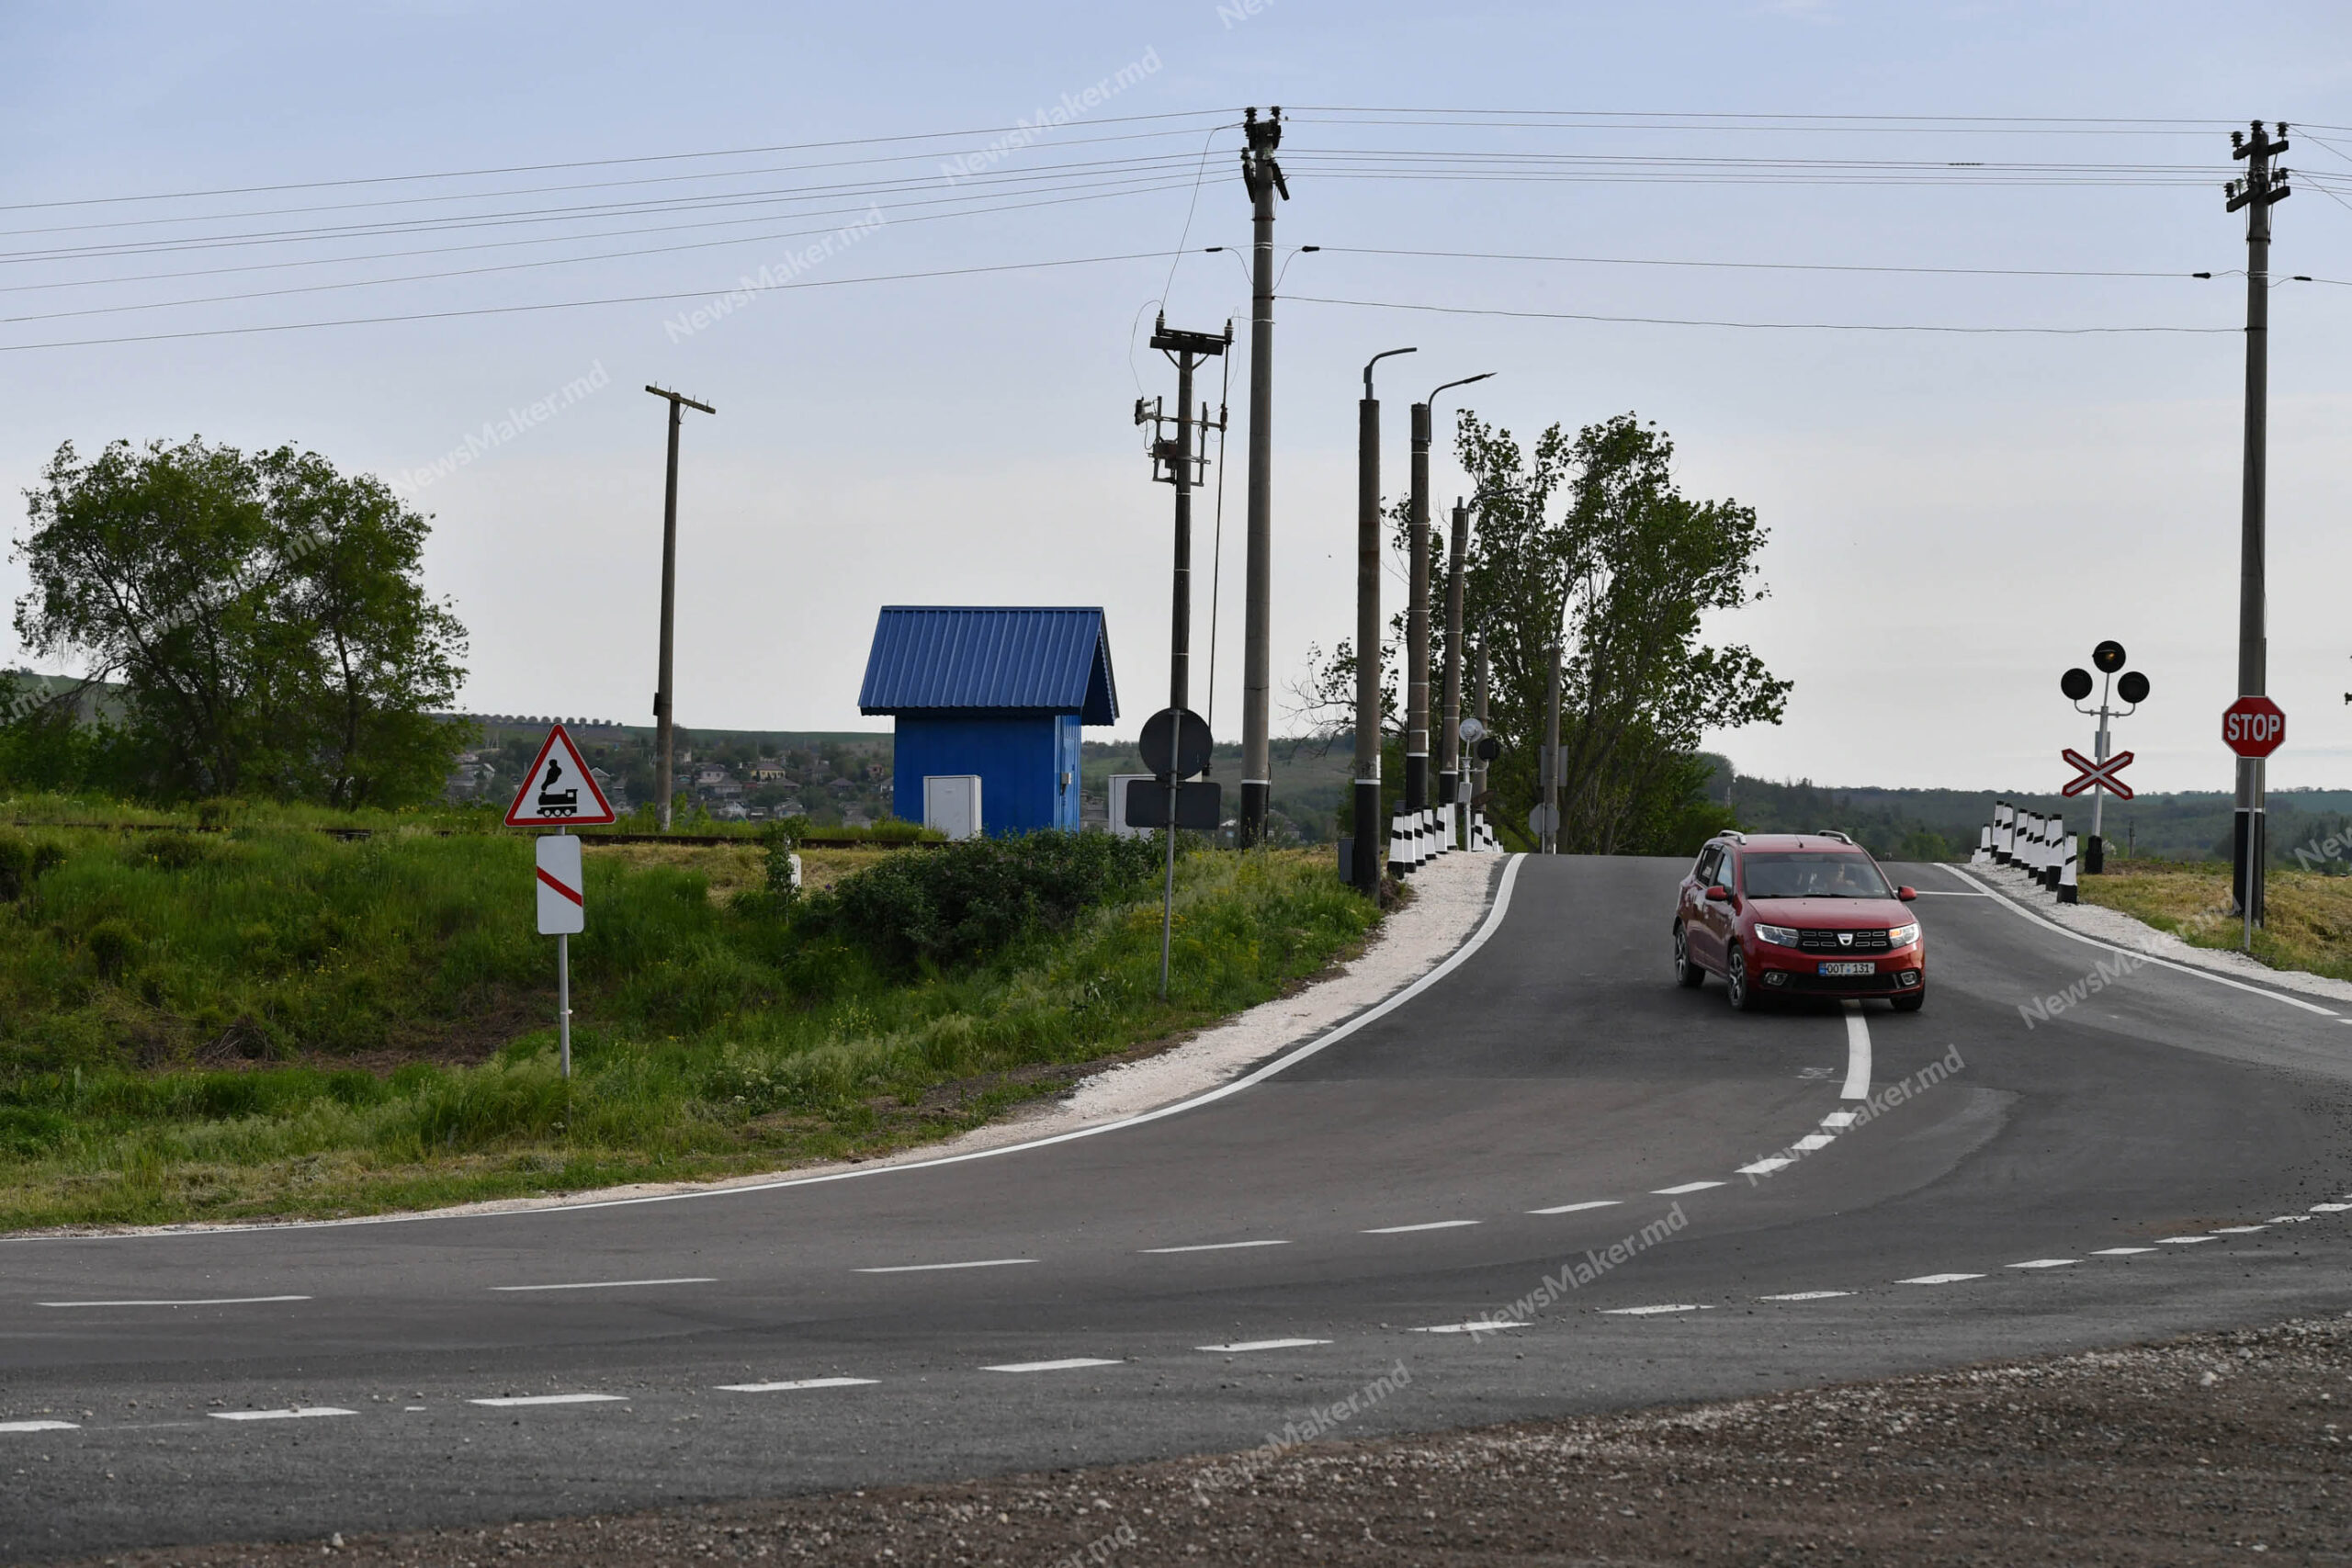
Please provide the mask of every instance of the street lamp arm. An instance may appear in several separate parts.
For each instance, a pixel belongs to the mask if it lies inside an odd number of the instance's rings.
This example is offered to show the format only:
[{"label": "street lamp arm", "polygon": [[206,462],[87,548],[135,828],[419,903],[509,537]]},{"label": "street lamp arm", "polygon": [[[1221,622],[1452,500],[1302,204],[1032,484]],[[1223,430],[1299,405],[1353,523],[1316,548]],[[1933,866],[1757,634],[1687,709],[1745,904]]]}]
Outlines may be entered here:
[{"label": "street lamp arm", "polygon": [[1367,400],[1374,399],[1374,367],[1379,360],[1391,356],[1419,352],[1416,346],[1385,351],[1376,354],[1367,363],[1363,372],[1364,396]]},{"label": "street lamp arm", "polygon": [[1479,382],[1491,378],[1495,372],[1483,372],[1462,379],[1445,383],[1433,389],[1425,401],[1428,406],[1434,407],[1437,397],[1445,390]]}]

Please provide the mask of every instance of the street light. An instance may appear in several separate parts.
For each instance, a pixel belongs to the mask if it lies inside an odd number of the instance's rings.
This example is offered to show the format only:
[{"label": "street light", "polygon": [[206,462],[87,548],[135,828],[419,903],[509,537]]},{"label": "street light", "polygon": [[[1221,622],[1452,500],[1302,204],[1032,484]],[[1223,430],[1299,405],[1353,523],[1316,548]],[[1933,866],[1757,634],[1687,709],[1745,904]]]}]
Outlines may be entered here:
[{"label": "street light", "polygon": [[1418,351],[1410,346],[1376,353],[1364,367],[1359,428],[1357,692],[1351,881],[1366,896],[1377,898],[1383,863],[1378,818],[1380,804],[1380,585],[1381,554],[1379,457],[1379,405],[1374,390],[1374,369],[1380,359]]}]

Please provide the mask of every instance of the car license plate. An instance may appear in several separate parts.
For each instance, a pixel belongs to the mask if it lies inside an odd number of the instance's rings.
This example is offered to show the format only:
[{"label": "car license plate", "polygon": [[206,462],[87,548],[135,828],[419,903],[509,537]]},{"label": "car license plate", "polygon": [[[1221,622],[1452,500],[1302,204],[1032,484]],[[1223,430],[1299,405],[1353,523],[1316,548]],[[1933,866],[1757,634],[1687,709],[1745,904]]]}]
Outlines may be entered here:
[{"label": "car license plate", "polygon": [[1849,976],[1872,975],[1875,971],[1875,963],[1867,961],[1852,962],[1824,962],[1819,964],[1818,973],[1825,976]]}]

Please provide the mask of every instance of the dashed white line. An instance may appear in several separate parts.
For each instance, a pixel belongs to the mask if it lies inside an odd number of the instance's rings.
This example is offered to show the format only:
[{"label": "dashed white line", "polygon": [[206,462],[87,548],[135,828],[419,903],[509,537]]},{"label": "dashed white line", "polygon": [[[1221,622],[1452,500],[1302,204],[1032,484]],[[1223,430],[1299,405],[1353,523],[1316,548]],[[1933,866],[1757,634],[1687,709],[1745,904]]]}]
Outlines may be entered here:
[{"label": "dashed white line", "polygon": [[2310,1205],[2309,1212],[2314,1213],[2327,1213],[2346,1212],[2352,1209],[2352,1203],[2341,1202],[2325,1202]]},{"label": "dashed white line", "polygon": [[1678,1196],[1723,1186],[1724,1182],[1717,1180],[1701,1180],[1653,1190],[1653,1195]]},{"label": "dashed white line", "polygon": [[2267,1227],[2263,1224],[2248,1224],[2218,1228],[2209,1234],[2218,1236],[2222,1235],[2255,1234]]},{"label": "dashed white line", "polygon": [[2270,1224],[2308,1223],[2312,1217],[2308,1214],[2285,1214],[2273,1217],[2267,1223]]},{"label": "dashed white line", "polygon": [[1841,1099],[1866,1100],[1869,1097],[1871,1070],[1871,1044],[1867,1024],[1859,1001],[1849,1000],[1844,1004],[1849,1049],[1848,1071],[1841,1091]]},{"label": "dashed white line", "polygon": [[55,1420],[28,1419],[25,1420],[0,1422],[0,1433],[29,1433],[79,1429],[78,1423]]},{"label": "dashed white line", "polygon": [[1602,1207],[1622,1205],[1622,1200],[1598,1200],[1574,1202],[1525,1212],[1534,1215],[1554,1215],[1586,1211]]},{"label": "dashed white line", "polygon": [[1142,1253],[1148,1255],[1166,1255],[1272,1247],[1291,1244],[1285,1239],[1258,1239],[1214,1244],[1200,1244],[1140,1249]]},{"label": "dashed white line", "polygon": [[1796,1163],[1795,1158],[1785,1156],[1770,1156],[1736,1168],[1736,1174],[1748,1176],[1768,1175]]},{"label": "dashed white line", "polygon": [[1834,1131],[1841,1131],[1850,1127],[1860,1119],[1859,1112],[1842,1110],[1826,1114],[1822,1120],[1820,1125]]},{"label": "dashed white line", "polygon": [[308,1295],[273,1295],[240,1298],[122,1300],[40,1302],[37,1304],[45,1308],[112,1308],[208,1306],[300,1302],[314,1299]]},{"label": "dashed white line", "polygon": [[712,1277],[682,1277],[674,1278],[495,1286],[489,1289],[501,1292],[522,1292],[614,1289],[681,1285],[718,1282]]},{"label": "dashed white line", "polygon": [[1710,1306],[1693,1303],[1668,1303],[1614,1309],[1604,1309],[1603,1315],[1638,1315],[1642,1316],[1686,1313],[1713,1310]]},{"label": "dashed white line", "polygon": [[1474,1220],[1449,1220],[1368,1229],[1360,1233],[1369,1235],[1391,1235],[1464,1227],[1477,1224],[1481,1222]]},{"label": "dashed white line", "polygon": [[208,1413],[212,1418],[232,1421],[263,1421],[355,1416],[356,1411],[337,1407],[317,1406],[265,1410],[215,1411]]},{"label": "dashed white line", "polygon": [[469,1399],[467,1403],[477,1405],[494,1407],[513,1407],[621,1402],[626,1402],[628,1396],[594,1393],[577,1393],[526,1396],[503,1396]]},{"label": "dashed white line", "polygon": [[903,1272],[935,1271],[989,1268],[1036,1263],[1036,1259],[1026,1257],[932,1264],[869,1267],[857,1269],[853,1271],[873,1274],[890,1274]]},{"label": "dashed white line", "polygon": [[1817,1290],[1761,1296],[1758,1300],[1774,1302],[1804,1302],[1844,1297],[1851,1295],[1853,1292],[1836,1290]]},{"label": "dashed white line", "polygon": [[1276,1338],[1264,1340],[1238,1342],[1195,1347],[1198,1350],[1214,1353],[1244,1353],[1288,1348],[1311,1347],[1331,1344],[1330,1340],[1312,1338]]},{"label": "dashed white line", "polygon": [[1071,1370],[1124,1364],[1117,1359],[1094,1358],[1068,1358],[1042,1361],[989,1365],[980,1370],[1008,1373],[1026,1373]]},{"label": "dashed white line", "polygon": [[2135,1255],[2152,1252],[2155,1249],[2150,1247],[2116,1247],[2096,1250],[2092,1256],[2112,1257]]},{"label": "dashed white line", "polygon": [[821,1377],[789,1381],[717,1385],[720,1391],[757,1393],[875,1385],[879,1380],[855,1377]]},{"label": "dashed white line", "polygon": [[2167,1245],[2179,1246],[2201,1244],[2216,1239],[2211,1235],[2206,1235],[2156,1237],[2156,1245]]},{"label": "dashed white line", "polygon": [[1816,1133],[1801,1137],[1791,1146],[1798,1151],[1809,1153],[1826,1146],[1834,1141],[1834,1134]]},{"label": "dashed white line", "polygon": [[1521,1328],[1529,1325],[1523,1322],[1506,1320],[1483,1320],[1411,1328],[1411,1332],[1429,1334],[1478,1334]]},{"label": "dashed white line", "polygon": [[1958,1272],[1946,1272],[1910,1278],[1895,1281],[1902,1284],[1929,1286],[1958,1282],[1984,1278],[1982,1273]]},{"label": "dashed white line", "polygon": [[2041,1258],[2008,1264],[2007,1268],[2018,1269],[2041,1269],[2075,1265],[2081,1260],[2073,1258]]}]

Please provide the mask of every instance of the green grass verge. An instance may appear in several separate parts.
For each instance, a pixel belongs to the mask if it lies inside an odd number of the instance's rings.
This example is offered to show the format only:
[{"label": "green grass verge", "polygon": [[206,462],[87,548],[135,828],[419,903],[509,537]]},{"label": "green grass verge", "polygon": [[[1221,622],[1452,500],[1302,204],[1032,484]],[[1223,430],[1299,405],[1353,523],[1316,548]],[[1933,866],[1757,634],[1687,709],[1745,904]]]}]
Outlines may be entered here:
[{"label": "green grass verge", "polygon": [[[550,942],[530,930],[530,846],[520,839],[392,834],[360,842],[250,827],[220,839],[61,831],[27,834],[61,855],[0,916],[0,1228],[360,1213],[650,1179],[710,1178],[905,1145],[955,1134],[1067,1080],[1068,1070],[1263,1001],[1361,942],[1377,917],[1313,855],[1198,852],[1181,861],[1171,997],[1158,999],[1158,900],[1092,908],[1062,931],[1035,931],[978,965],[908,975],[838,939],[808,940],[758,894],[719,903],[693,869],[590,855],[588,933],[573,940],[575,1077],[555,1071]],[[427,1058],[492,1038],[504,1042],[473,1063]]]},{"label": "green grass verge", "polygon": [[[2148,859],[2122,860],[2109,853],[2105,874],[2079,878],[2081,901],[2117,909],[2178,936],[2194,946],[2242,951],[2245,932],[2240,918],[2233,914],[2232,867],[2225,863],[2197,863]],[[2273,865],[2267,872],[2264,900],[2266,923],[2254,931],[2253,957],[2272,967],[2352,980],[2352,878]]]}]

